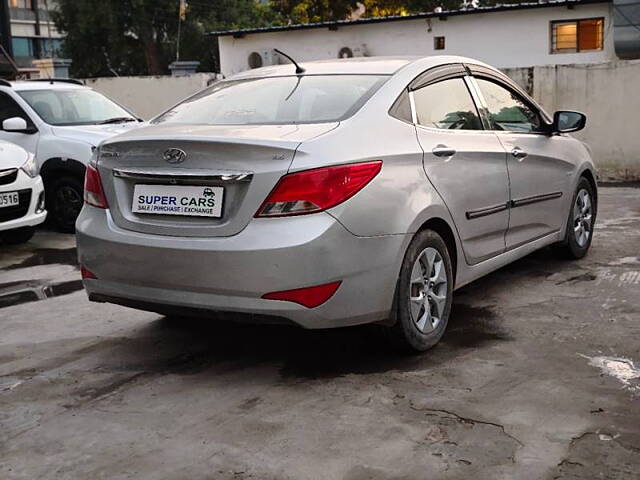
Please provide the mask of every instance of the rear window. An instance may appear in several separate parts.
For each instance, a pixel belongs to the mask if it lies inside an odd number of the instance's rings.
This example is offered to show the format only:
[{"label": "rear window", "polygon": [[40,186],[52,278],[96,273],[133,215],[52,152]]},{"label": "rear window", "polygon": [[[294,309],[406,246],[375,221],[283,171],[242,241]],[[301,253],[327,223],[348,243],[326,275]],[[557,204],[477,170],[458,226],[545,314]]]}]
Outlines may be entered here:
[{"label": "rear window", "polygon": [[371,75],[305,75],[261,78],[219,82],[193,96],[154,119],[151,123],[172,123],[226,125],[277,124],[317,123],[338,121],[353,115],[382,84],[389,76]]}]

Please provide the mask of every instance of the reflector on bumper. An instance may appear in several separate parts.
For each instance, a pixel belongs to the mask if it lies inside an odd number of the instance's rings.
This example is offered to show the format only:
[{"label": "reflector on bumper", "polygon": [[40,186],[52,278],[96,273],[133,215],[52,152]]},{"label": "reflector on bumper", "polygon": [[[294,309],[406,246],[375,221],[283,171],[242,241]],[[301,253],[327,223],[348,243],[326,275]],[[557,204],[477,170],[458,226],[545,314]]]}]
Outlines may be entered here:
[{"label": "reflector on bumper", "polygon": [[262,296],[263,299],[287,301],[297,303],[308,308],[314,308],[324,303],[331,298],[342,282],[338,281],[322,285],[269,293]]}]

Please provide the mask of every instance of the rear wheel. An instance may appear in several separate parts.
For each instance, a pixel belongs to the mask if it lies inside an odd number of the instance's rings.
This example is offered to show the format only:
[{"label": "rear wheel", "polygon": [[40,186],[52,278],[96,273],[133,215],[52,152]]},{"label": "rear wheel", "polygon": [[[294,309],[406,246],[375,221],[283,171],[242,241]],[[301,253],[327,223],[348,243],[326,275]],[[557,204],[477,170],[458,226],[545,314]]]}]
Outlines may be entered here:
[{"label": "rear wheel", "polygon": [[0,233],[0,237],[4,242],[4,243],[13,245],[18,244],[24,243],[30,240],[33,236],[35,232],[35,227],[24,227]]},{"label": "rear wheel", "polygon": [[396,323],[388,329],[393,342],[402,349],[423,352],[434,346],[443,335],[447,325],[452,303],[453,279],[451,259],[445,243],[435,231],[425,230],[418,233],[412,241],[405,256],[398,281],[395,302]]},{"label": "rear wheel", "polygon": [[592,185],[584,176],[580,181],[573,197],[571,209],[567,221],[566,232],[565,239],[559,247],[560,253],[564,256],[571,259],[579,259],[585,256],[591,245],[596,216],[596,209],[595,196]]},{"label": "rear wheel", "polygon": [[75,230],[75,222],[83,205],[83,181],[77,177],[71,176],[62,176],[51,181],[46,187],[46,191],[47,209],[49,213],[48,218],[56,229],[65,233],[73,233]]}]

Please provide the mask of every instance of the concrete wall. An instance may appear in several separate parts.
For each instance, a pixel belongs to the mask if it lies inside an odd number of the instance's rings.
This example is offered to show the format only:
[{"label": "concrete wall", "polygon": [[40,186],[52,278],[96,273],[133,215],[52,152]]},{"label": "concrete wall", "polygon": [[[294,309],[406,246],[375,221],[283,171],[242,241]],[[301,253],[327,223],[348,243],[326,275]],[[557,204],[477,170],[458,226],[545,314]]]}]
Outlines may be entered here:
[{"label": "concrete wall", "polygon": [[167,109],[185,98],[207,86],[208,81],[215,78],[217,74],[209,73],[200,73],[184,77],[156,76],[124,77],[109,77],[90,79],[86,79],[86,85],[100,92],[129,109],[142,118],[147,120]]},{"label": "concrete wall", "polygon": [[590,145],[601,178],[607,180],[640,180],[640,122],[637,117],[640,110],[640,60],[634,60],[585,65],[565,65],[538,67],[532,69],[521,69],[505,72],[521,84],[523,78],[532,76],[533,96],[549,112],[562,109],[571,109],[584,112],[587,116],[587,126],[583,131],[573,134]]},{"label": "concrete wall", "polygon": [[[366,56],[403,55],[416,55],[423,56],[440,54],[469,56],[502,68],[536,65],[586,63],[602,62],[615,59],[610,3],[601,4],[577,5],[571,9],[564,7],[550,7],[520,11],[480,13],[449,17],[444,20],[434,19],[421,19],[346,26],[342,26],[333,31],[326,28],[251,34],[241,38],[230,36],[219,37],[219,44],[222,74],[228,75],[249,69],[248,58],[251,52],[270,52],[276,47],[302,61],[335,58],[342,47],[363,50]],[[550,54],[550,21],[572,19],[604,17],[604,50],[591,52]],[[445,50],[434,50],[434,36],[445,36]]]}]

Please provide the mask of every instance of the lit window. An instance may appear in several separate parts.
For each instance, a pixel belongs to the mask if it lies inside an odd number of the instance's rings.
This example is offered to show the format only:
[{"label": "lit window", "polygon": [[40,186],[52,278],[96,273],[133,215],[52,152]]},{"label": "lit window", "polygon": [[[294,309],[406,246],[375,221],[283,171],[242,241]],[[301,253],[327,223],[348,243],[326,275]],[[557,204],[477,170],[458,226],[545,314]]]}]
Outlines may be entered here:
[{"label": "lit window", "polygon": [[443,36],[437,36],[435,37],[434,38],[434,50],[441,50],[445,49],[445,37]]},{"label": "lit window", "polygon": [[601,50],[603,49],[604,29],[604,18],[596,18],[571,21],[563,21],[551,22],[552,53],[568,53]]},{"label": "lit window", "polygon": [[11,8],[17,8],[30,9],[31,7],[31,3],[33,3],[29,0],[11,0],[10,5]]}]

